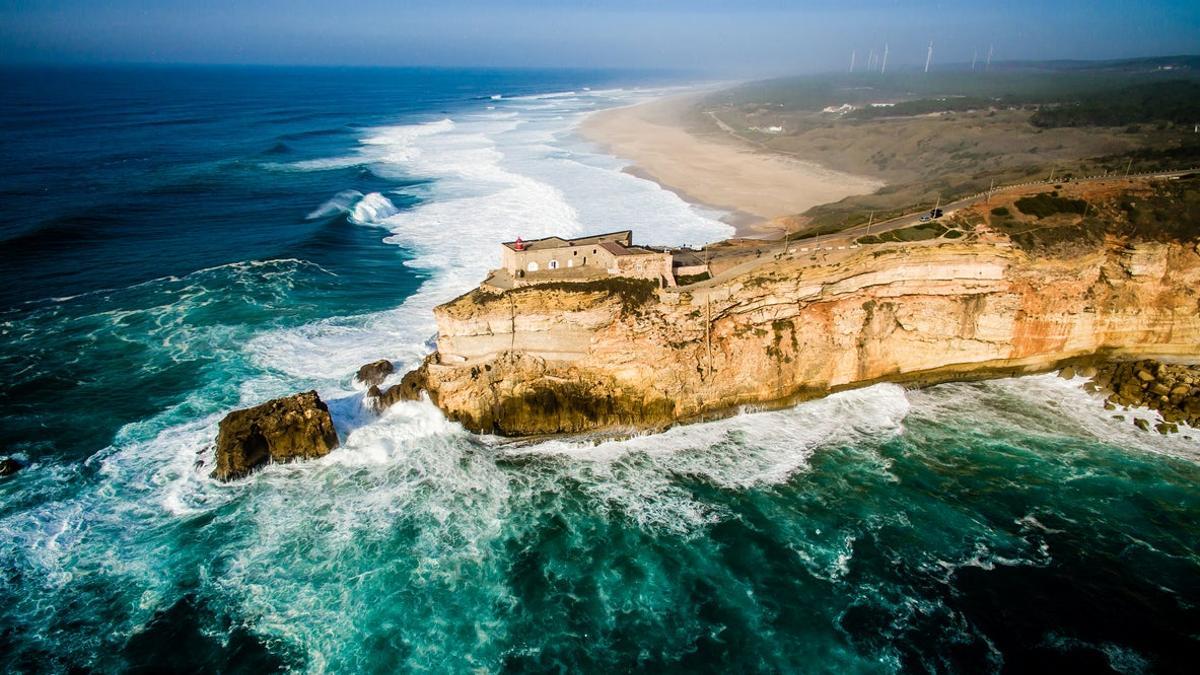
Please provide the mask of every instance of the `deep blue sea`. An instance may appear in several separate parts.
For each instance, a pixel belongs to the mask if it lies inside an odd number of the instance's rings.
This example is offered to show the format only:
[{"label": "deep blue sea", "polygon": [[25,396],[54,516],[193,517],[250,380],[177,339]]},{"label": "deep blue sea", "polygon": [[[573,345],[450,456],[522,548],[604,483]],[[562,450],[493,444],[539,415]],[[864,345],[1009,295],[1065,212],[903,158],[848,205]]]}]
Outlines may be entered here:
[{"label": "deep blue sea", "polygon": [[[1193,672],[1200,657],[1200,432],[1163,438],[1114,419],[1075,382],[1046,376],[908,390],[885,384],[774,412],[751,414],[621,441],[554,440],[521,447],[464,432],[426,402],[401,403],[379,418],[366,410],[353,373],[361,363],[388,357],[404,372],[430,350],[433,306],[472,288],[496,262],[499,240],[633,227],[642,243],[697,244],[731,235],[722,213],[683,202],[577,135],[575,126],[590,112],[668,94],[681,84],[664,75],[601,71],[116,67],[0,69],[0,451],[25,467],[0,481],[0,672],[951,672]],[[343,446],[319,461],[269,467],[243,481],[219,485],[208,478],[217,423],[228,410],[311,387],[329,401]]]}]

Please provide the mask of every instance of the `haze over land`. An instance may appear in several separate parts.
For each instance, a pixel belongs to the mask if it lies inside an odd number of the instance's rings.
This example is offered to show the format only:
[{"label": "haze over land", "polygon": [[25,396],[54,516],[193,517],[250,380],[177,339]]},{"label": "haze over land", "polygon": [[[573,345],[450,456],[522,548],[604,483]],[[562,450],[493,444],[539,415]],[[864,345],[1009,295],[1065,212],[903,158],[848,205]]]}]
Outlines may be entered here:
[{"label": "haze over land", "polygon": [[205,2],[126,0],[98,3],[81,0],[31,0],[0,7],[0,60],[11,62],[105,63],[113,62],[346,65],[392,66],[583,67],[665,68],[724,75],[747,76],[846,69],[853,49],[864,65],[870,51],[890,44],[890,63],[895,67],[923,65],[929,40],[936,42],[934,64],[967,63],[994,44],[997,60],[1108,58],[1200,52],[1200,4],[1181,0],[1141,3],[1072,0],[1050,3],[1021,0],[1004,3],[873,0],[851,3],[822,0],[793,2],[695,0],[564,2],[549,0],[419,0],[403,3],[372,0],[337,4],[275,0],[247,3],[224,0]]},{"label": "haze over land", "polygon": [[870,672],[1193,672],[1200,637],[1200,56],[1200,7],[1191,2],[799,2],[467,0],[345,1],[19,0],[0,6],[0,213],[0,672]]}]

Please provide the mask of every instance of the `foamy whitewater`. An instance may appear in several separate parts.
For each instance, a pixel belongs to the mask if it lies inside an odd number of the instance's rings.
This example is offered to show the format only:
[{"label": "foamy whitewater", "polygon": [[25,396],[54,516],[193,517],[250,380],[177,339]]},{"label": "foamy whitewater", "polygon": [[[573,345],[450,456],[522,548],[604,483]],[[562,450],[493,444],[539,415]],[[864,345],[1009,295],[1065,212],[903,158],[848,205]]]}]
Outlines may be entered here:
[{"label": "foamy whitewater", "polygon": [[[797,406],[618,441],[563,438],[527,446],[467,433],[426,402],[400,402],[379,417],[365,410],[353,372],[364,363],[384,357],[398,364],[393,382],[431,351],[434,307],[474,287],[498,261],[497,241],[631,228],[643,244],[699,244],[732,235],[722,213],[684,202],[579,138],[573,130],[587,113],[668,93],[672,88],[576,89],[521,96],[488,95],[443,117],[359,129],[356,148],[329,157],[262,157],[260,169],[278,174],[370,176],[376,190],[350,184],[316,195],[299,217],[361,229],[404,254],[394,272],[415,278],[411,293],[378,310],[256,323],[257,312],[288,312],[373,277],[351,278],[303,257],[229,263],[121,289],[40,303],[3,323],[10,345],[48,331],[133,342],[144,362],[164,371],[215,357],[221,365],[186,395],[118,429],[111,443],[80,462],[25,455],[31,465],[2,484],[0,662],[7,671],[176,667],[322,672],[618,670],[688,671],[966,671],[1068,666],[1130,672],[1175,670],[1180,655],[1196,653],[1200,435],[1151,436],[1110,415],[1075,382],[1047,376],[909,390],[882,384]],[[319,461],[270,466],[243,481],[220,485],[208,478],[217,423],[228,410],[310,388],[329,402],[343,446]],[[198,315],[241,317],[202,325]]]}]

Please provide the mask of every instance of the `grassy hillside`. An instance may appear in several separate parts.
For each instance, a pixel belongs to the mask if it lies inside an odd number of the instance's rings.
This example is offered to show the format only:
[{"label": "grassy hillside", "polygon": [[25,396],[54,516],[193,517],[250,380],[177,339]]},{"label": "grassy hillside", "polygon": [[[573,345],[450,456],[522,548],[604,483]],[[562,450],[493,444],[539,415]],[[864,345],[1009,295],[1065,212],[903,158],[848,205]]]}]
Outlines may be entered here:
[{"label": "grassy hillside", "polygon": [[[719,120],[741,139],[769,150],[815,161],[834,169],[881,178],[888,185],[878,192],[816,207],[795,221],[824,231],[858,223],[874,210],[876,216],[908,212],[987,189],[991,185],[1055,176],[1066,178],[1100,173],[1176,168],[1200,164],[1200,135],[1193,131],[1200,118],[1200,58],[1180,57],[1092,63],[1001,64],[992,72],[955,71],[839,74],[779,79],[746,84],[708,96],[697,107],[692,117],[693,130],[703,134],[726,135],[714,121]],[[840,114],[822,112],[823,107],[855,106],[851,112]]]}]

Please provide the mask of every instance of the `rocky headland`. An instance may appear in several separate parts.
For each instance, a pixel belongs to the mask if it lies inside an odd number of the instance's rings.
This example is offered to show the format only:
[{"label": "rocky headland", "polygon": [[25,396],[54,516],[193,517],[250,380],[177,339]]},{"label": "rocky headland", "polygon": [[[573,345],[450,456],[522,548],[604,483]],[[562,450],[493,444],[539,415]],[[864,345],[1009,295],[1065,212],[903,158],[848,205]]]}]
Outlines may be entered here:
[{"label": "rocky headland", "polygon": [[[886,382],[920,385],[1053,371],[1092,378],[1084,388],[1106,398],[1105,407],[1145,408],[1162,418],[1154,428],[1168,434],[1184,423],[1200,428],[1200,366],[1200,316],[1200,194],[1195,179],[1032,188],[959,210],[942,221],[823,247],[754,243],[708,280],[662,289],[652,281],[620,277],[529,284],[505,290],[487,283],[435,309],[438,348],[395,386],[380,388],[394,368],[386,359],[362,366],[355,378],[368,387],[363,402],[376,411],[425,395],[451,419],[476,432],[515,436],[655,430],[750,409],[780,407],[848,388]],[[230,413],[220,424],[213,478],[230,481],[267,464],[324,456],[339,444],[328,409],[313,391]],[[1134,424],[1149,431],[1152,421],[1134,417]]]},{"label": "rocky headland", "polygon": [[481,287],[437,308],[437,351],[399,385],[379,394],[381,403],[424,393],[451,418],[476,431],[512,436],[660,428],[744,409],[782,406],[847,388],[887,381],[918,385],[1048,371],[1071,365],[1149,358],[1190,362],[1200,358],[1200,247],[1194,178],[1166,184],[1073,187],[1014,194],[961,210],[948,219],[948,234],[926,240],[898,240],[826,252],[778,251],[702,283],[666,290],[632,279],[534,285],[503,291]]}]

